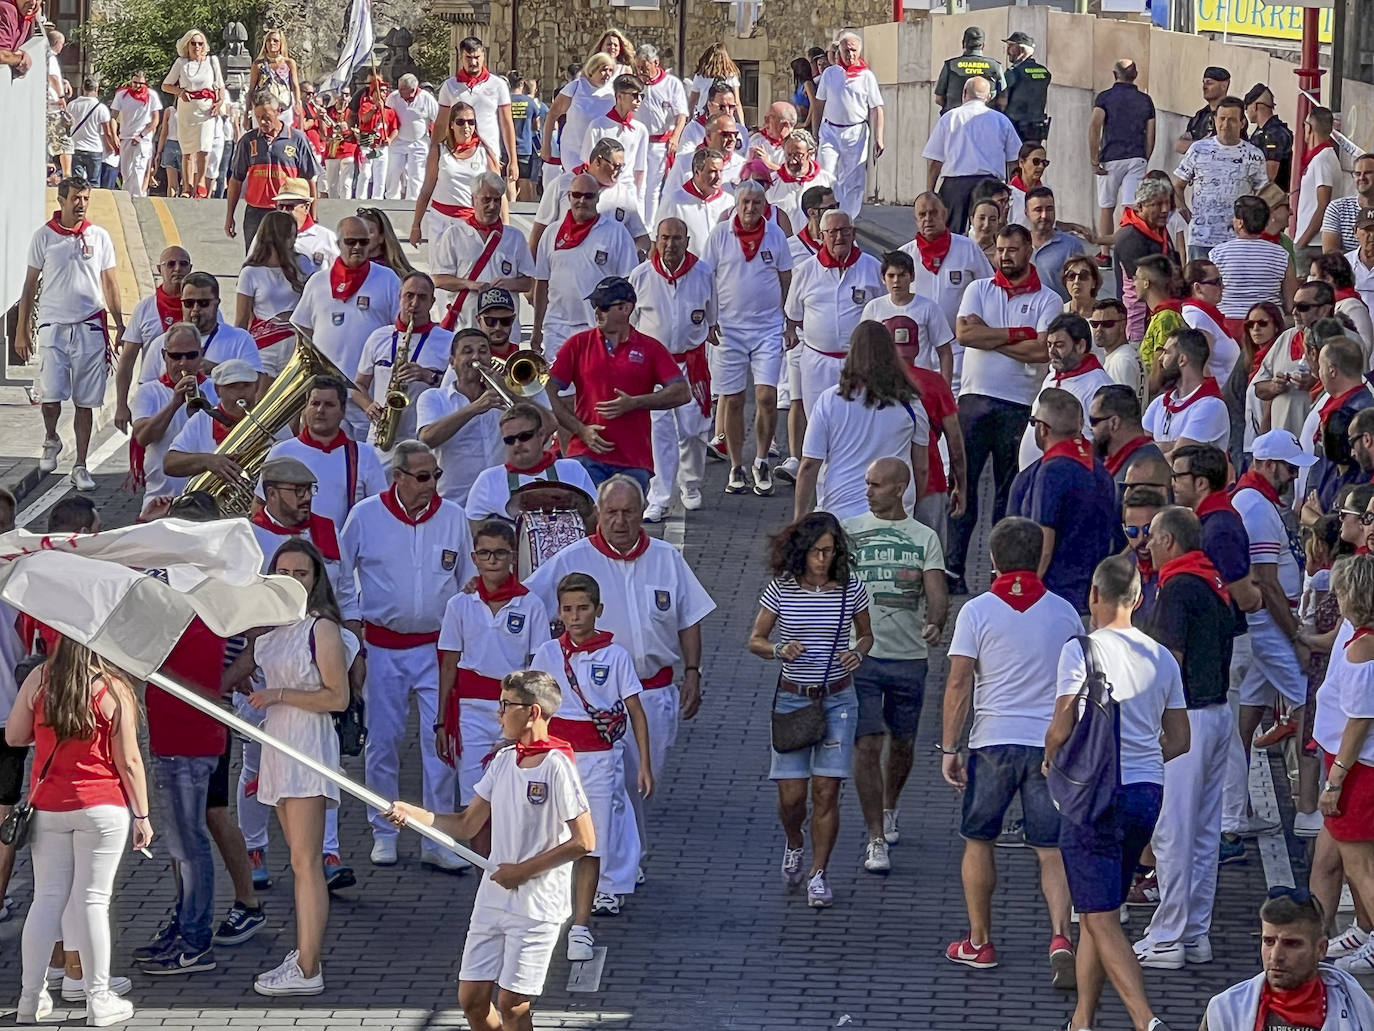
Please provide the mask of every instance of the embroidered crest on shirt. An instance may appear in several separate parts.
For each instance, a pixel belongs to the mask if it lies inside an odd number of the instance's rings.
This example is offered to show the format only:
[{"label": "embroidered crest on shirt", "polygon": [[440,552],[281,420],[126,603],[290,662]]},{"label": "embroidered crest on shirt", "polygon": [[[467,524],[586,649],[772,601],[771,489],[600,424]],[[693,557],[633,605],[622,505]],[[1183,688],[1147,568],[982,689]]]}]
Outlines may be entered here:
[{"label": "embroidered crest on shirt", "polygon": [[511,612],[506,613],[506,628],[509,633],[513,635],[518,635],[522,633],[526,623],[526,617],[525,613]]},{"label": "embroidered crest on shirt", "polygon": [[691,319],[694,325],[699,325],[703,323],[706,314],[704,309],[694,309],[691,314]]},{"label": "embroidered crest on shirt", "polygon": [[671,604],[671,596],[669,591],[665,590],[654,590],[654,596],[655,604],[659,611],[669,611]]},{"label": "embroidered crest on shirt", "polygon": [[963,276],[962,270],[949,270],[949,278],[951,285],[957,286],[961,284]]},{"label": "embroidered crest on shirt", "polygon": [[358,309],[364,311],[369,310],[370,306],[370,300],[368,296],[364,295],[359,295],[356,302]]},{"label": "embroidered crest on shirt", "polygon": [[599,250],[594,253],[594,262],[599,266],[605,265],[608,259],[608,252]]},{"label": "embroidered crest on shirt", "polygon": [[592,681],[598,686],[604,686],[609,679],[610,669],[609,665],[591,664],[591,673]]},{"label": "embroidered crest on shirt", "polygon": [[442,568],[446,571],[451,571],[455,568],[457,559],[457,552],[453,550],[444,549],[441,555],[441,562]]},{"label": "embroidered crest on shirt", "polygon": [[853,304],[860,305],[865,304],[867,299],[867,292],[865,288],[861,287],[853,287],[851,293]]},{"label": "embroidered crest on shirt", "polygon": [[340,326],[344,324],[345,316],[344,312],[331,312],[331,321],[333,325]]},{"label": "embroidered crest on shirt", "polygon": [[527,800],[534,805],[542,805],[548,800],[548,786],[546,782],[530,782],[527,786]]}]

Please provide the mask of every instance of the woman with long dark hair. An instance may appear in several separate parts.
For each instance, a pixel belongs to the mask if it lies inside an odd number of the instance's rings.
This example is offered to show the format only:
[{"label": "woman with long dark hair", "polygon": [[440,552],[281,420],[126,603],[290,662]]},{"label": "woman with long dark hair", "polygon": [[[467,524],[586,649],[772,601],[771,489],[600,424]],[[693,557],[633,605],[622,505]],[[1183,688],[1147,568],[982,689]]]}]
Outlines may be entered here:
[{"label": "woman with long dark hair", "polygon": [[791,69],[794,80],[794,94],[792,102],[797,111],[797,120],[795,128],[810,128],[810,112],[815,100],[815,76],[812,62],[805,57],[798,57],[791,62]]},{"label": "woman with long dark hair", "polygon": [[249,331],[258,343],[264,374],[274,378],[289,359],[294,345],[294,333],[290,324],[290,317],[314,268],[311,259],[295,251],[297,228],[294,217],[289,212],[271,211],[262,218],[238,277],[236,291],[235,325]]},{"label": "woman with long dark hair", "polygon": [[132,1018],[134,1006],[111,991],[109,902],[132,822],[134,848],[145,848],[153,838],[146,779],[138,738],[140,708],[129,677],[74,640],[62,636],[49,660],[27,676],[5,726],[6,741],[15,747],[34,743],[33,776],[28,798],[34,809],[30,831],[35,895],[22,931],[22,981],[16,1023],[35,1024],[51,1014],[53,1004],[46,987],[47,964],[56,939],[80,955],[86,990],[88,1025],[107,1026]]},{"label": "woman with long dark hair", "polygon": [[1260,400],[1254,390],[1254,379],[1271,347],[1286,328],[1285,315],[1276,303],[1260,302],[1250,308],[1242,322],[1241,353],[1226,382],[1221,385],[1224,399],[1231,414],[1232,429],[1229,453],[1234,464],[1240,469],[1242,456],[1249,453],[1254,438],[1261,432],[1260,427],[1267,419],[1271,402]]},{"label": "woman with long dark hair", "polygon": [[[858,705],[852,677],[873,645],[866,588],[854,572],[854,553],[838,519],[826,512],[816,512],[797,521],[770,538],[767,562],[773,577],[761,592],[760,607],[749,641],[750,652],[783,664],[770,710],[784,719],[817,704],[823,710],[824,730],[818,741],[780,752],[778,736],[789,732],[775,721],[769,778],[778,784],[779,814],[786,838],[781,870],[784,887],[793,889],[806,880],[808,905],[819,908],[834,904],[825,872],[838,835],[840,786],[851,773]],[[804,828],[808,794],[811,798],[812,863],[808,874],[803,875]]]}]

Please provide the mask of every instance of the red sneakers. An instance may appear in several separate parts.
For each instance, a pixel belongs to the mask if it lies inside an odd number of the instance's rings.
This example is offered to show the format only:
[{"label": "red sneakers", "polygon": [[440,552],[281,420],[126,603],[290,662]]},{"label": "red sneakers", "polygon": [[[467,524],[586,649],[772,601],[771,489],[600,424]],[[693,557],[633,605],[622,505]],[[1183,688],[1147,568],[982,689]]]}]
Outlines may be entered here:
[{"label": "red sneakers", "polygon": [[1076,988],[1075,954],[1072,942],[1066,936],[1054,935],[1049,946],[1049,956],[1052,973],[1052,984],[1056,989],[1071,990]]},{"label": "red sneakers", "polygon": [[967,936],[965,939],[951,943],[946,950],[946,958],[952,962],[978,969],[989,969],[998,966],[998,962],[995,948],[991,941],[975,947]]},{"label": "red sneakers", "polygon": [[1291,719],[1281,718],[1267,731],[1256,737],[1253,742],[1254,747],[1267,749],[1278,745],[1297,732],[1297,726]]}]

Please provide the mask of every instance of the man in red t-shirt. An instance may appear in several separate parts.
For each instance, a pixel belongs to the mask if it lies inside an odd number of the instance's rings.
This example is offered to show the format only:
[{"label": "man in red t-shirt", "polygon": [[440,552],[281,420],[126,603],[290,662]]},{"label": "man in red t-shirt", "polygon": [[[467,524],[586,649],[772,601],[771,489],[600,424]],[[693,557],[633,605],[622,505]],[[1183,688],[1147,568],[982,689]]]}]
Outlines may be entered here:
[{"label": "man in red t-shirt", "polygon": [[13,76],[17,78],[25,74],[31,66],[33,60],[19,48],[31,37],[34,18],[40,5],[39,0],[0,0],[0,66],[9,66]]},{"label": "man in red t-shirt", "polygon": [[[947,540],[948,520],[963,515],[966,496],[966,465],[963,434],[959,424],[957,402],[948,384],[939,372],[914,366],[910,357],[902,355],[906,360],[903,367],[918,391],[930,425],[928,446],[930,457],[926,493],[917,500],[913,513],[915,518],[935,531],[943,546]],[[949,468],[948,479],[937,447],[941,436],[945,437]],[[903,349],[898,346],[899,356]]]},{"label": "man in red t-shirt", "polygon": [[[559,351],[550,371],[548,397],[559,424],[573,435],[567,454],[582,463],[595,485],[618,473],[629,474],[646,492],[654,470],[649,411],[675,409],[691,400],[691,391],[684,374],[668,350],[660,342],[635,330],[629,321],[637,299],[631,283],[623,277],[607,277],[601,281],[587,298],[595,313],[596,328],[572,335]],[[573,408],[560,393],[571,385],[577,389]]]}]

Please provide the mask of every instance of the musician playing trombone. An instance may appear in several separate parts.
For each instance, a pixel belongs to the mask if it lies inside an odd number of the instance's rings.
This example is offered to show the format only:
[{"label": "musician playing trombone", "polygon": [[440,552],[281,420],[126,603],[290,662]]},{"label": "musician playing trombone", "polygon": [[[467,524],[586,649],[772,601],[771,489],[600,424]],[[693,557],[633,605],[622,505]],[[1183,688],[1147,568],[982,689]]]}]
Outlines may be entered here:
[{"label": "musician playing trombone", "polygon": [[487,336],[477,329],[461,329],[453,336],[448,362],[454,374],[450,382],[423,393],[417,403],[418,440],[435,450],[444,473],[438,489],[444,498],[465,506],[471,486],[480,472],[503,459],[499,412],[506,406],[506,401],[483,377],[481,369],[491,367],[491,349]]}]

